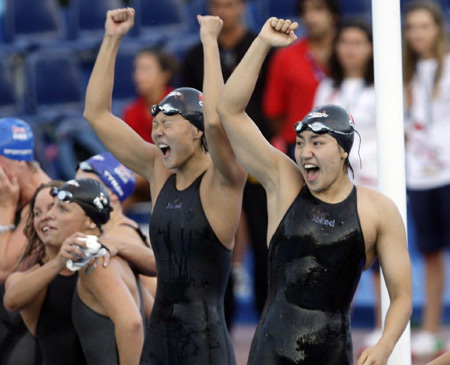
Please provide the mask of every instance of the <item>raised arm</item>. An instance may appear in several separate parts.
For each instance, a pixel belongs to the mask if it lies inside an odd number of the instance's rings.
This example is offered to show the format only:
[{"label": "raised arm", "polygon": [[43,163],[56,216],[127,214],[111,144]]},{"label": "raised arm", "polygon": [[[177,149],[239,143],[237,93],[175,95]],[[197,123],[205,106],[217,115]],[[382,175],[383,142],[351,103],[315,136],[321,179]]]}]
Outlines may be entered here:
[{"label": "raised arm", "polygon": [[111,113],[112,95],[114,80],[114,71],[117,53],[123,36],[128,33],[134,23],[134,9],[129,8],[108,11],[106,16],[105,35],[96,60],[87,88],[84,115],[107,148],[125,165],[139,174],[149,179],[149,171],[153,165],[156,149],[153,145],[146,142],[125,123]]},{"label": "raised arm", "polygon": [[382,337],[375,346],[364,351],[358,361],[358,365],[375,364],[386,364],[389,357],[394,347],[404,330],[410,318],[412,311],[412,294],[411,271],[409,256],[407,248],[405,228],[400,214],[394,203],[386,197],[382,196],[380,205],[374,208],[380,211],[378,222],[376,248],[381,267],[383,272],[390,298],[390,305],[387,313]]},{"label": "raised arm", "polygon": [[217,109],[235,153],[246,170],[266,187],[272,181],[277,178],[278,164],[287,157],[271,146],[261,133],[256,125],[244,111],[254,90],[257,79],[265,58],[272,47],[288,46],[296,40],[294,32],[298,28],[298,23],[293,23],[289,20],[280,20],[276,18],[270,18],[264,25],[261,31],[250,47],[246,54],[226,83],[218,104]]},{"label": "raised arm", "polygon": [[220,18],[213,16],[200,16],[199,14],[198,19],[200,26],[200,36],[203,47],[204,57],[204,73],[203,82],[204,104],[203,111],[206,137],[208,144],[208,148],[216,170],[223,179],[218,180],[228,184],[237,181],[243,181],[246,175],[242,167],[238,162],[216,110],[217,103],[224,84],[220,61],[219,47],[217,40],[219,34],[222,28],[223,23]]}]

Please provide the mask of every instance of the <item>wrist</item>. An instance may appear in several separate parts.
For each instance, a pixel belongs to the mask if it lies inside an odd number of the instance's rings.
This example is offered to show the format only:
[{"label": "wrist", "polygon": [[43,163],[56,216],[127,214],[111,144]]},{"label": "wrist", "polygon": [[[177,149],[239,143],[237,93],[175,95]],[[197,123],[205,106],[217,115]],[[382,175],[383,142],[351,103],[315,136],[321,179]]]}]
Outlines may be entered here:
[{"label": "wrist", "polygon": [[0,233],[6,232],[13,231],[16,229],[16,225],[12,224],[5,225],[1,224],[0,225]]}]

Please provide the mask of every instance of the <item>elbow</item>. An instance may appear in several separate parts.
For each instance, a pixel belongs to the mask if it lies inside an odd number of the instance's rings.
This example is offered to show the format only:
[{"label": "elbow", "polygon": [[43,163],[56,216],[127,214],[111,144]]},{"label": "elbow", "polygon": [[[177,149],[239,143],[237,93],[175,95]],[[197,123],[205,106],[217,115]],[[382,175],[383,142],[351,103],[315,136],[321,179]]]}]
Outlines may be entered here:
[{"label": "elbow", "polygon": [[19,305],[10,294],[7,290],[6,292],[3,299],[3,303],[6,310],[12,312],[16,312],[21,310],[22,309]]}]

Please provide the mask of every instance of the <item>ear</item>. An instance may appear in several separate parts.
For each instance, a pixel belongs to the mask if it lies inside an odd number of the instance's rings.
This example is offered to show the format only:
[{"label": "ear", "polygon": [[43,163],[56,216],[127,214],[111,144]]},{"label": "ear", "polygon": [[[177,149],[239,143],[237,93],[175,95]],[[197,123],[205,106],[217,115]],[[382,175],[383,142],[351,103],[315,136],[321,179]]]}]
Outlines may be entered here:
[{"label": "ear", "polygon": [[86,221],[85,222],[85,229],[88,230],[92,230],[98,227],[96,225],[90,217],[87,217]]},{"label": "ear", "polygon": [[202,135],[203,137],[204,132],[203,132],[193,125],[192,124],[193,132],[193,138],[196,139],[201,139]]}]

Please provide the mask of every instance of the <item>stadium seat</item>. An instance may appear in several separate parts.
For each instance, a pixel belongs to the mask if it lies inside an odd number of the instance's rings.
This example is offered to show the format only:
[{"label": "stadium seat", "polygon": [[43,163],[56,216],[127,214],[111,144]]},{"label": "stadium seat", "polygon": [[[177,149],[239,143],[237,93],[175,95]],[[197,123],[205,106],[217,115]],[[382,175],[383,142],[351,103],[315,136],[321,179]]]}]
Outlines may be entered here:
[{"label": "stadium seat", "polygon": [[108,10],[124,7],[121,0],[71,0],[68,6],[68,28],[69,37],[73,42],[74,48],[89,48],[97,46],[101,41],[104,35],[105,19]]},{"label": "stadium seat", "polygon": [[12,42],[25,48],[30,47],[55,44],[62,40],[66,37],[66,28],[63,20],[63,16],[59,6],[57,0],[5,0],[4,29],[4,37],[7,42]]},{"label": "stadium seat", "polygon": [[44,117],[56,118],[69,114],[77,114],[81,115],[84,91],[81,81],[81,73],[79,63],[75,53],[68,49],[59,48],[57,49],[51,48],[34,51],[27,55],[25,67],[26,77],[26,99],[29,113],[42,115]]},{"label": "stadium seat", "polygon": [[17,91],[15,85],[15,72],[12,58],[9,56],[1,56],[0,59],[0,118],[4,117],[17,116],[20,112],[19,97],[18,99]]},{"label": "stadium seat", "polygon": [[135,26],[134,35],[138,37],[143,41],[158,42],[162,43],[172,36],[178,35],[190,31],[188,19],[188,13],[182,0],[132,0],[128,3],[131,7],[135,8],[136,12]]}]

